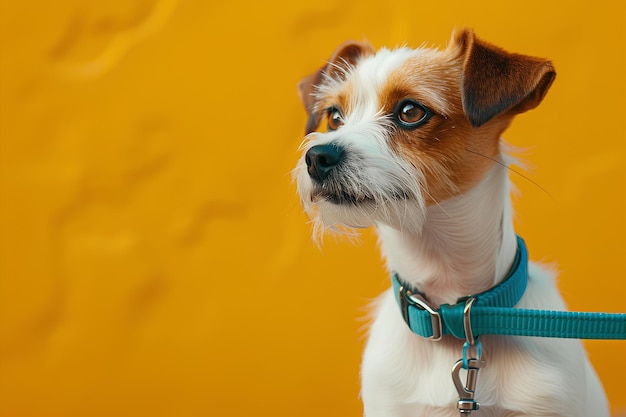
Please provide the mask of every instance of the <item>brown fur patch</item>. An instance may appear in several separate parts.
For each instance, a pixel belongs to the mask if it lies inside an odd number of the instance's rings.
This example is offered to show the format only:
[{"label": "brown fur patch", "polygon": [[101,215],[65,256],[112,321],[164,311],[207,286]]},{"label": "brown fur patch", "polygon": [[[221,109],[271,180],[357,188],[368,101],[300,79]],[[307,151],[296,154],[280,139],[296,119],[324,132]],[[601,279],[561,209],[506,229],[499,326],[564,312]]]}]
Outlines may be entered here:
[{"label": "brown fur patch", "polygon": [[492,160],[499,152],[499,135],[506,128],[506,124],[492,124],[476,130],[472,127],[463,110],[460,87],[462,60],[452,49],[425,58],[418,54],[393,72],[380,96],[382,107],[389,112],[402,100],[408,98],[414,99],[422,103],[434,113],[430,120],[425,124],[412,130],[396,129],[390,142],[393,150],[423,173],[425,178],[425,188],[428,204],[434,204],[463,192],[475,185],[493,164]]},{"label": "brown fur patch", "polygon": [[433,204],[464,192],[475,185],[494,164],[494,158],[500,153],[500,137],[515,115],[535,107],[542,101],[554,79],[554,69],[549,61],[517,54],[512,54],[477,39],[471,31],[465,30],[453,35],[453,43],[443,52],[430,50],[420,51],[392,73],[380,95],[381,106],[389,113],[402,99],[411,98],[417,100],[433,111],[434,115],[426,124],[411,130],[395,129],[390,145],[397,153],[420,170],[425,176],[425,188],[428,204]]},{"label": "brown fur patch", "polygon": [[337,47],[329,59],[328,63],[315,72],[301,80],[298,85],[298,93],[301,100],[309,117],[305,129],[306,134],[313,132],[319,126],[321,114],[316,109],[315,89],[323,82],[324,76],[328,76],[333,77],[336,73],[344,71],[350,67],[356,65],[359,59],[370,55],[374,53],[374,49],[369,42],[348,41]]}]

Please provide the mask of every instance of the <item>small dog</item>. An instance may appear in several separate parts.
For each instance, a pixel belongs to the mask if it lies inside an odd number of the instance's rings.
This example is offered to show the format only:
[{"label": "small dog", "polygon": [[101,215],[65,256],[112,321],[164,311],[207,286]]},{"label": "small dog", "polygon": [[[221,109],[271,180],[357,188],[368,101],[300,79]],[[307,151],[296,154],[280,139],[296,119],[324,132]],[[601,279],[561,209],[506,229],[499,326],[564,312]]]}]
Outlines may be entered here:
[{"label": "small dog", "polygon": [[[303,205],[318,232],[328,228],[342,230],[375,226],[388,268],[406,285],[423,293],[432,307],[455,302],[465,295],[481,293],[502,281],[511,267],[518,246],[513,228],[507,168],[511,160],[505,155],[500,137],[516,115],[539,106],[557,74],[548,60],[510,53],[477,38],[471,30],[456,31],[446,49],[375,49],[366,42],[347,42],[340,46],[322,69],[300,81],[299,93],[308,115],[302,155],[293,173]],[[481,342],[486,363],[474,390],[480,405],[478,416],[609,416],[604,392],[579,340],[484,335]],[[459,396],[450,378],[450,368],[460,356],[463,342],[449,335],[434,343],[411,332],[404,320],[391,289],[379,298],[362,362],[362,397],[366,417],[427,416],[458,416],[457,403]],[[554,282],[554,273],[531,262],[527,289],[517,308],[566,310]]]}]

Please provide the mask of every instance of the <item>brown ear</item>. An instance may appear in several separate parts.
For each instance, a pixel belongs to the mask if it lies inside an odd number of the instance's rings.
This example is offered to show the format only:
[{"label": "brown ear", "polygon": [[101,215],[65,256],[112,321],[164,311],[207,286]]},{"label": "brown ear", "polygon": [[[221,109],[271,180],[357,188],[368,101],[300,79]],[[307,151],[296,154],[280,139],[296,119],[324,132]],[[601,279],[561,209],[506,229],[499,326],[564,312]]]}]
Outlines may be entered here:
[{"label": "brown ear", "polygon": [[479,127],[501,113],[518,114],[534,108],[540,104],[557,74],[551,62],[543,59],[517,54],[511,54],[498,47],[491,45],[476,38],[472,31],[467,29],[453,35],[454,43],[462,52],[464,56],[463,71],[461,81],[461,88],[463,108],[471,123],[475,127]]},{"label": "brown ear", "polygon": [[344,71],[355,65],[360,58],[374,53],[374,48],[367,42],[347,41],[338,47],[331,56],[327,63],[316,72],[306,77],[299,82],[298,87],[298,94],[306,110],[309,117],[305,130],[306,134],[313,132],[319,123],[319,115],[314,114],[315,106],[315,90],[322,82],[325,75],[331,77],[336,74]]}]

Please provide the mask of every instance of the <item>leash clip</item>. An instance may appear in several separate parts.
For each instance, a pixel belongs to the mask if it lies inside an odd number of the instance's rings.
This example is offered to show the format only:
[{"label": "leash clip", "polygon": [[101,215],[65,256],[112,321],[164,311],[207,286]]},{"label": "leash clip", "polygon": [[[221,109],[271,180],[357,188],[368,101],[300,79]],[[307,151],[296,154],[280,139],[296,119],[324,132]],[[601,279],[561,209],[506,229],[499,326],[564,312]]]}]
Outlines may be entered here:
[{"label": "leash clip", "polygon": [[[452,368],[452,376],[455,387],[459,396],[457,407],[461,417],[465,416],[469,416],[471,412],[479,409],[479,403],[474,400],[478,371],[485,366],[485,361],[481,360],[482,354],[482,345],[478,337],[474,337],[471,328],[471,321],[470,316],[471,308],[476,299],[470,297],[466,302],[464,310],[464,328],[467,339],[462,348],[462,358],[455,363]],[[468,358],[468,352],[471,347],[475,348],[477,358]],[[463,384],[460,373],[461,369],[467,370],[466,382]]]},{"label": "leash clip", "polygon": [[418,293],[414,294],[403,285],[398,290],[401,311],[405,322],[411,329],[409,313],[409,306],[413,306],[428,312],[431,318],[432,332],[432,336],[426,338],[429,340],[434,341],[441,341],[443,330],[442,321],[439,313],[429,306],[422,295]]},{"label": "leash clip", "polygon": [[474,399],[477,377],[479,369],[483,367],[485,362],[481,360],[473,358],[467,359],[467,375],[465,384],[462,382],[460,372],[463,367],[464,369],[464,359],[459,360],[452,366],[452,375],[453,381],[459,395],[457,407],[461,416],[469,416],[471,412],[479,409],[479,404]]}]

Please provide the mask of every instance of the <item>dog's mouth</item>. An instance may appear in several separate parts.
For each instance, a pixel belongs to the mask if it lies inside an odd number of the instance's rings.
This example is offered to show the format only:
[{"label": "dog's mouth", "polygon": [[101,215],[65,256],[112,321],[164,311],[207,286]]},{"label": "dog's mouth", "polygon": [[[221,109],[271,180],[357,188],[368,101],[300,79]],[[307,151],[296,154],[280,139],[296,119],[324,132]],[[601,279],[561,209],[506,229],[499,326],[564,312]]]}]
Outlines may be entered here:
[{"label": "dog's mouth", "polygon": [[336,205],[345,205],[356,206],[367,203],[372,203],[376,201],[373,197],[362,195],[356,195],[345,192],[329,192],[326,190],[321,189],[319,190],[314,190],[311,196],[311,201],[314,202],[326,201]]},{"label": "dog's mouth", "polygon": [[336,205],[349,206],[376,205],[384,204],[385,202],[396,201],[406,201],[411,199],[411,195],[408,193],[395,190],[386,192],[384,197],[380,196],[371,195],[363,193],[353,193],[343,190],[338,190],[332,191],[318,186],[311,192],[311,202],[316,203],[323,201]]},{"label": "dog's mouth", "polygon": [[389,174],[389,170],[385,171],[367,166],[358,170],[336,170],[322,181],[311,178],[307,171],[299,170],[298,183],[301,199],[307,213],[317,224],[331,227],[342,225],[354,229],[367,227],[377,224],[385,224],[398,229],[420,230],[423,219],[424,205],[420,192],[419,182],[408,175],[401,176],[407,172],[403,170],[395,175]]}]

